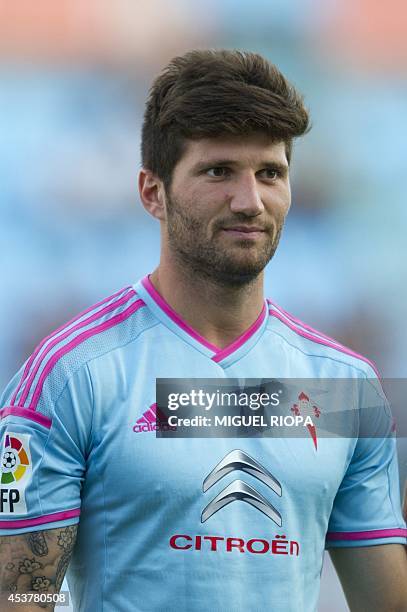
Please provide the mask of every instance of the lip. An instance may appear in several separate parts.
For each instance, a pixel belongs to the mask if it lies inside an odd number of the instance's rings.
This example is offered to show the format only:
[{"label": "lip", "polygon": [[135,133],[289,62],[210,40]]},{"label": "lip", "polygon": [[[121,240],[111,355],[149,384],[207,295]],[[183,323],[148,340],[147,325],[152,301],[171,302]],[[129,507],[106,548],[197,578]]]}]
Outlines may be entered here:
[{"label": "lip", "polygon": [[239,238],[248,240],[252,240],[260,237],[265,233],[265,229],[254,227],[236,226],[229,228],[222,228],[223,231],[231,236]]},{"label": "lip", "polygon": [[262,228],[254,226],[232,226],[234,227],[227,228],[223,228],[224,231],[242,232],[245,233],[258,233],[266,231]]}]

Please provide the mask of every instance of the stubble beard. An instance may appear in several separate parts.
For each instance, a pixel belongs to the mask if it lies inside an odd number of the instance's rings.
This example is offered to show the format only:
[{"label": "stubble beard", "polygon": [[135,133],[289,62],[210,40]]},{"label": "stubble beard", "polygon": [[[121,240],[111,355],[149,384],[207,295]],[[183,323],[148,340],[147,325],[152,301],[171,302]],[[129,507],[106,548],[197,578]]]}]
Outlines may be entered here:
[{"label": "stubble beard", "polygon": [[[172,253],[180,265],[191,273],[218,285],[238,288],[253,283],[272,258],[277,248],[284,223],[280,223],[278,227],[270,228],[267,233],[268,240],[263,242],[261,247],[255,245],[248,241],[242,240],[239,245],[231,246],[227,248],[221,244],[221,240],[209,242],[201,222],[190,215],[186,214],[175,198],[167,196],[167,232],[168,240]],[[235,215],[233,219],[235,223],[247,223],[249,218],[245,215]],[[246,251],[247,257],[241,256]],[[235,255],[238,250],[240,255]],[[215,236],[219,235],[217,230]]]}]

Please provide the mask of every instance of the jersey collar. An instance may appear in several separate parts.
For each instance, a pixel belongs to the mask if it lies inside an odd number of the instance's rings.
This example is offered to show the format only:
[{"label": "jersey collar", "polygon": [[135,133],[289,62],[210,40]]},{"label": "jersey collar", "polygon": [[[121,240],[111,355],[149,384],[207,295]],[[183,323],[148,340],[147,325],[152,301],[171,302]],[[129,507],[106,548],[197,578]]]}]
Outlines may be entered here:
[{"label": "jersey collar", "polygon": [[211,343],[202,336],[177,314],[158,292],[150,281],[149,274],[134,284],[135,291],[160,321],[185,341],[195,346],[198,350],[206,355],[213,361],[220,364],[224,367],[239,359],[252,348],[264,331],[267,317],[267,303],[264,301],[262,310],[259,316],[253,324],[242,334],[230,344],[222,349]]}]

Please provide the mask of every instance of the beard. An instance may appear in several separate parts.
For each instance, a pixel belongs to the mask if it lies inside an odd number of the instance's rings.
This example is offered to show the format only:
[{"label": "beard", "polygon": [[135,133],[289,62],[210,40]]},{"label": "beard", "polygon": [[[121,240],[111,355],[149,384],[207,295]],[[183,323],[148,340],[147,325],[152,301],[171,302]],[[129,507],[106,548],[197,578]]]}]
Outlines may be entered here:
[{"label": "beard", "polygon": [[212,237],[208,237],[207,232],[208,227],[199,219],[193,216],[194,205],[183,205],[175,198],[167,195],[167,235],[170,248],[180,265],[199,277],[206,279],[222,286],[237,287],[251,284],[258,276],[273,257],[278,245],[284,223],[284,219],[266,227],[261,242],[242,239],[235,239],[232,244],[226,236],[222,236],[222,228],[241,223],[249,225],[252,219],[244,214],[238,213],[229,219],[219,220],[212,228]]}]

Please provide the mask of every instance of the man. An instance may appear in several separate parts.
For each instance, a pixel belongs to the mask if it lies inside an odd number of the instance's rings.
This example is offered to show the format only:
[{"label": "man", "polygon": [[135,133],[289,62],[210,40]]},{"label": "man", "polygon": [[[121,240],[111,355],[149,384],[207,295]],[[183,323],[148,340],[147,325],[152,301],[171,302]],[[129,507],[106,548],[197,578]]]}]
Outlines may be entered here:
[{"label": "man", "polygon": [[[1,404],[3,449],[0,563],[3,590],[49,593],[59,590],[66,568],[75,609],[88,611],[179,610],[261,610],[308,612],[316,610],[325,541],[329,548],[352,610],[407,610],[406,528],[401,516],[394,439],[319,438],[311,426],[309,438],[225,437],[156,438],[156,379],[323,378],[371,379],[376,394],[385,403],[369,361],[305,325],[263,297],[263,270],[275,252],[290,203],[289,167],[293,139],[307,132],[309,119],[300,96],[273,65],[257,54],[226,51],[193,51],[172,61],[154,83],[147,104],[142,134],[142,168],[139,178],[140,197],[146,210],[161,223],[161,256],[158,268],[150,275],[97,304],[45,338],[5,390]],[[302,391],[293,409],[298,415],[311,399]],[[321,408],[310,406],[318,417]]]}]

